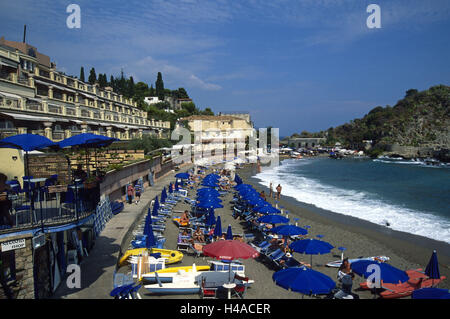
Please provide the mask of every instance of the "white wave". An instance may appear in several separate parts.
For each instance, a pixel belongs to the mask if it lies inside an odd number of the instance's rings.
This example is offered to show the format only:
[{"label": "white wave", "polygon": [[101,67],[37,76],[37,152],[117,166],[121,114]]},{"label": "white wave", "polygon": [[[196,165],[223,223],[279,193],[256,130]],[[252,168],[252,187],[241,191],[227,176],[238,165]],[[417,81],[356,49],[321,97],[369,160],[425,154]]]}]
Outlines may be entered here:
[{"label": "white wave", "polygon": [[258,173],[255,177],[260,180],[260,184],[268,187],[271,181],[274,185],[274,189],[280,183],[282,187],[282,195],[293,197],[299,201],[330,211],[359,218],[377,224],[385,224],[386,219],[389,222],[392,229],[426,237],[433,239],[450,243],[450,221],[428,212],[422,212],[384,202],[382,199],[377,199],[375,195],[361,191],[350,190],[342,189],[316,181],[312,179],[293,174],[291,173],[294,168],[297,172],[299,166],[308,165],[312,161],[286,160],[278,167]]},{"label": "white wave", "polygon": [[404,160],[406,159],[400,157],[398,158],[393,158],[385,156],[381,156],[376,159],[373,159],[374,162],[377,162],[391,164],[412,165],[416,165],[429,168],[449,168],[450,166],[449,164],[443,163],[437,163],[432,165],[424,161],[418,159]]}]

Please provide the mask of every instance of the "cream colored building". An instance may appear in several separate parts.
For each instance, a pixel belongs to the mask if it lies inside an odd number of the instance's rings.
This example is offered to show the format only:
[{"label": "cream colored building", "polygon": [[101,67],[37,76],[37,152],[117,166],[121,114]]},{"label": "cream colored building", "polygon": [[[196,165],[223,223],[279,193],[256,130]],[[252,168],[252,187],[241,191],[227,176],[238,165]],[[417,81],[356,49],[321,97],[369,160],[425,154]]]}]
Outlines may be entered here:
[{"label": "cream colored building", "polygon": [[249,138],[255,138],[255,132],[251,121],[244,118],[225,115],[214,116],[200,115],[195,115],[179,120],[179,125],[186,122],[194,138],[193,153],[196,158],[215,157],[217,162],[224,159],[229,160],[237,156],[240,156],[240,152],[244,151],[248,142]]},{"label": "cream colored building", "polygon": [[136,102],[117,94],[110,88],[100,88],[97,84],[91,85],[71,76],[66,75],[56,69],[56,65],[50,61],[49,57],[38,52],[36,48],[26,43],[8,41],[1,37],[0,42],[0,138],[12,135],[26,133],[40,134],[56,141],[78,134],[88,132],[117,138],[124,140],[140,137],[144,134],[151,134],[161,137],[167,137],[170,132],[170,122],[157,121],[152,119],[147,119],[147,113],[137,107]]}]

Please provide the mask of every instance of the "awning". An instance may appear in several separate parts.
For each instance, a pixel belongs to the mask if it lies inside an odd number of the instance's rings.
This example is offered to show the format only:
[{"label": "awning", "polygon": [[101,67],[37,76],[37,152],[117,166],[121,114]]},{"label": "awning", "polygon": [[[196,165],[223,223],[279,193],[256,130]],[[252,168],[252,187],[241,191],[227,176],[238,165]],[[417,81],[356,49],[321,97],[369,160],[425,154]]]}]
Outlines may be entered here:
[{"label": "awning", "polygon": [[0,91],[0,95],[2,95],[6,97],[17,99],[21,99],[22,97],[18,95],[10,93],[5,93],[7,92]]},{"label": "awning", "polygon": [[17,120],[39,121],[44,121],[55,122],[60,119],[58,119],[47,117],[36,116],[24,114],[15,113],[3,112],[1,113],[4,114],[8,116],[10,116]]},{"label": "awning", "polygon": [[35,80],[35,83],[42,84],[47,86],[51,86],[60,90],[67,91],[72,93],[76,93],[76,91],[70,89],[65,87],[62,87],[58,85],[51,83],[38,80]]},{"label": "awning", "polygon": [[18,67],[18,63],[14,61],[9,60],[4,58],[0,58],[0,64],[6,66],[16,68]]},{"label": "awning", "polygon": [[44,100],[37,98],[31,98],[27,97],[27,100],[30,100],[38,102],[42,102]]},{"label": "awning", "polygon": [[95,99],[96,97],[92,95],[83,93],[81,92],[78,93],[86,97],[91,99]]}]

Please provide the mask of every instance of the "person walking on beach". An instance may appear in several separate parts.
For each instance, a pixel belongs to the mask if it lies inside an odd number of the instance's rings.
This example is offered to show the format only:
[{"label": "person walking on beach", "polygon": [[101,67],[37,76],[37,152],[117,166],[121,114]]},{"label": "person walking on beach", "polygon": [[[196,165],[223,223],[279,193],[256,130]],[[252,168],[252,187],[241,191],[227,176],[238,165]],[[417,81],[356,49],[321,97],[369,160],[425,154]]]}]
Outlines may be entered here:
[{"label": "person walking on beach", "polygon": [[280,200],[282,187],[281,186],[279,183],[277,187],[276,186],[277,196],[277,200]]},{"label": "person walking on beach", "polygon": [[273,184],[271,180],[269,188],[269,197],[272,198],[273,198]]},{"label": "person walking on beach", "polygon": [[131,182],[130,182],[127,188],[128,202],[129,204],[133,204],[132,203],[134,192],[134,188]]},{"label": "person walking on beach", "polygon": [[136,206],[140,200],[141,194],[141,187],[139,183],[136,183],[135,187],[134,191],[135,189],[135,198],[136,198],[135,202]]}]

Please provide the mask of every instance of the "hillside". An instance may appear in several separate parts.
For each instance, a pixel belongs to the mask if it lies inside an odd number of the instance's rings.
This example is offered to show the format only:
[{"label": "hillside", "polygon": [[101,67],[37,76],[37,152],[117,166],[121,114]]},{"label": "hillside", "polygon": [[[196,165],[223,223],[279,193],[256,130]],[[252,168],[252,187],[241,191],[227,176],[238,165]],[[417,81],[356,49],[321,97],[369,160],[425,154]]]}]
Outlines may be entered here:
[{"label": "hillside", "polygon": [[373,149],[372,153],[379,153],[386,151],[406,157],[413,157],[416,151],[418,156],[428,156],[423,152],[428,153],[434,150],[450,149],[450,87],[445,85],[438,85],[424,91],[419,92],[413,89],[407,91],[405,97],[394,106],[376,107],[361,119],[356,119],[335,128],[330,128],[327,132],[329,143],[340,142],[344,145],[355,147],[362,147],[362,140],[372,140]]}]

